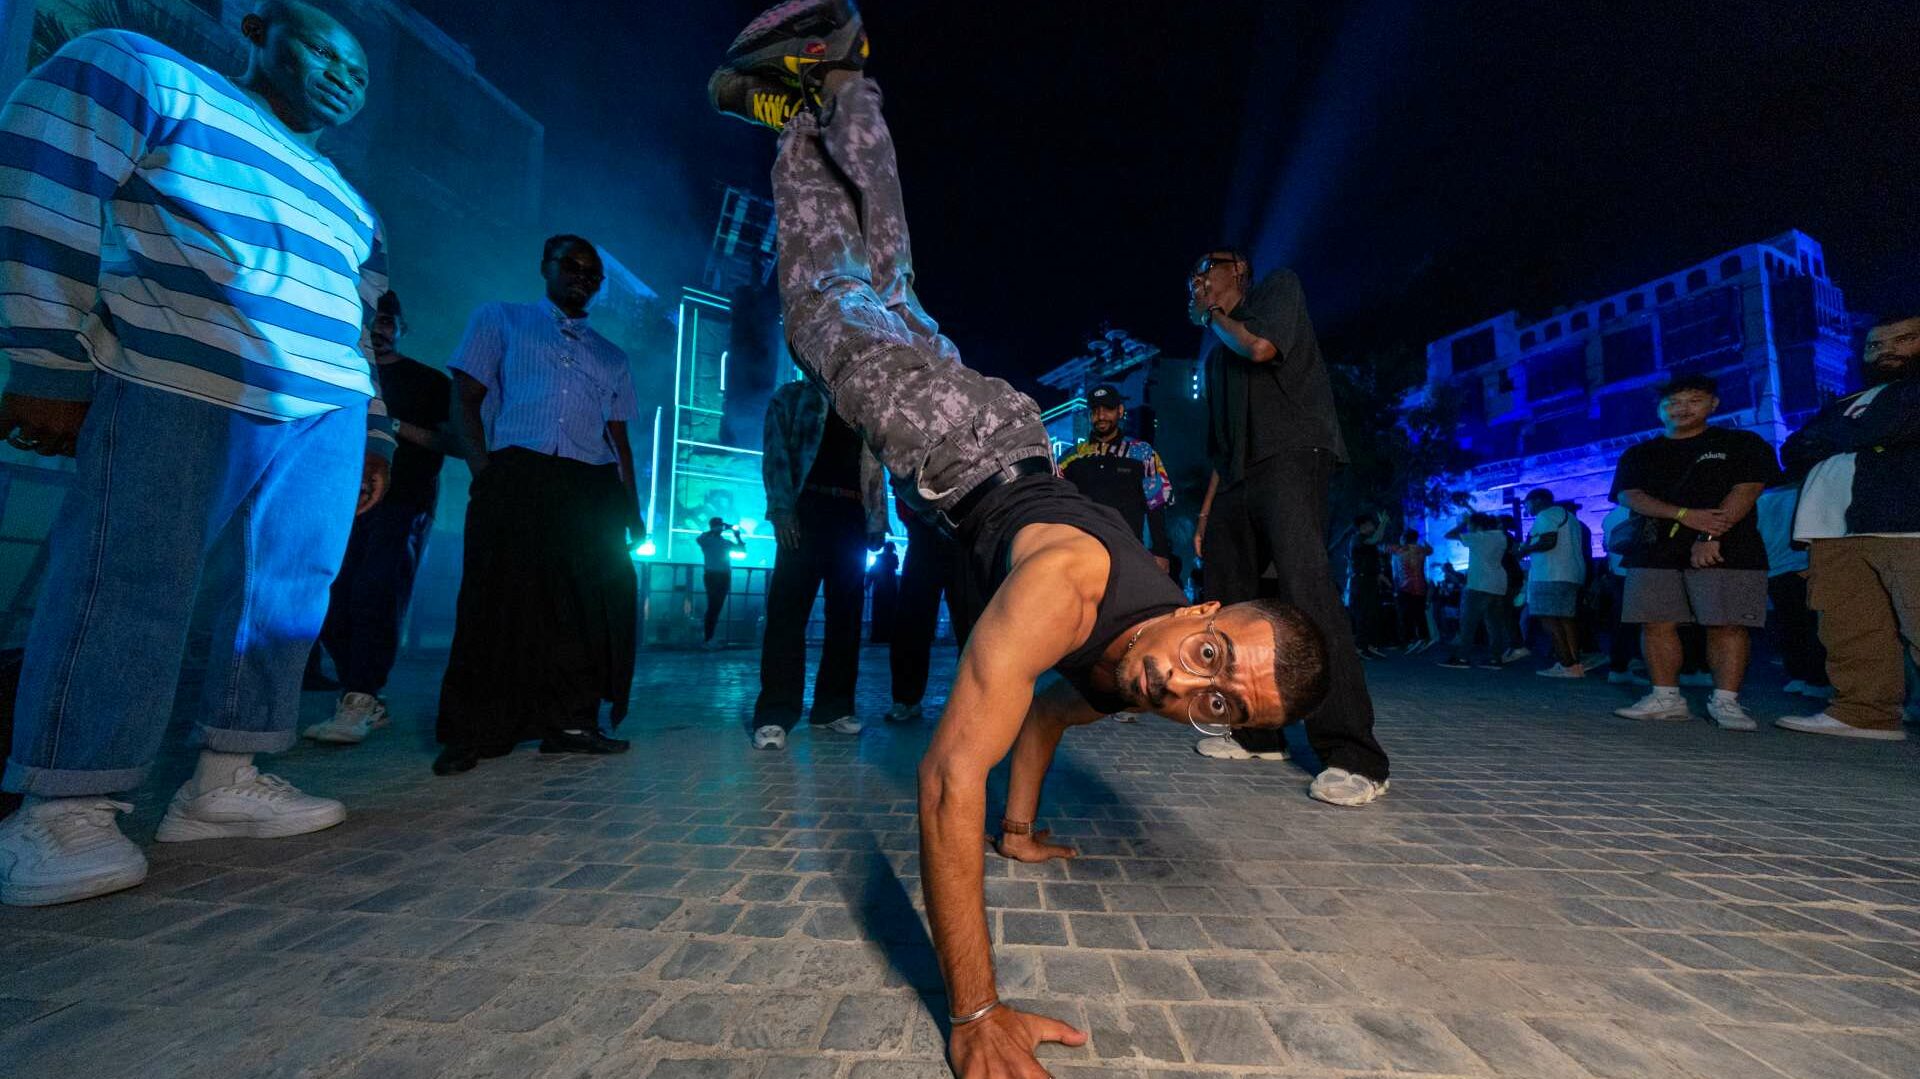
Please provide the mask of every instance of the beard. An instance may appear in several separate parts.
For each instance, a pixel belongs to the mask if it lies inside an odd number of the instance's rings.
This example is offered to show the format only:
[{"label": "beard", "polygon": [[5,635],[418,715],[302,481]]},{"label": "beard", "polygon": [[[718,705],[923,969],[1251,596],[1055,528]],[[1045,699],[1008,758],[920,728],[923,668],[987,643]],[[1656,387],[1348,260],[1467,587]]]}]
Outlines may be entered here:
[{"label": "beard", "polygon": [[1875,386],[1902,380],[1920,375],[1920,355],[1892,355],[1887,358],[1894,362],[1878,361],[1865,365],[1863,376],[1866,385]]}]

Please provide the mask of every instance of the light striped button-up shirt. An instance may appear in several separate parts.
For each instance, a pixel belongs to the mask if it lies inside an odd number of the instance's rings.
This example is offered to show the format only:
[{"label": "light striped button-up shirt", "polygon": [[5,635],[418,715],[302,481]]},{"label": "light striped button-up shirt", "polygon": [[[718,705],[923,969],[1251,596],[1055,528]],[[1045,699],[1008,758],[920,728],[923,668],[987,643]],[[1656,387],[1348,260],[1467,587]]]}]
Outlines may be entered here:
[{"label": "light striped button-up shirt", "polygon": [[371,400],[370,434],[377,449],[391,453],[392,439],[364,349],[366,314],[386,285],[374,214],[329,161],[302,144],[274,117],[227,78],[150,39],[122,31],[100,31],[71,41],[23,81],[0,112],[0,348],[12,361],[9,390],[70,401],[90,398],[94,369],[268,419],[292,420]]},{"label": "light striped button-up shirt", "polygon": [[571,319],[549,300],[534,303],[492,303],[477,309],[448,367],[472,377],[488,389],[481,408],[489,452],[514,446],[592,464],[607,464],[618,460],[605,429],[608,422],[631,422],[637,409],[627,354],[588,325],[586,317]]}]

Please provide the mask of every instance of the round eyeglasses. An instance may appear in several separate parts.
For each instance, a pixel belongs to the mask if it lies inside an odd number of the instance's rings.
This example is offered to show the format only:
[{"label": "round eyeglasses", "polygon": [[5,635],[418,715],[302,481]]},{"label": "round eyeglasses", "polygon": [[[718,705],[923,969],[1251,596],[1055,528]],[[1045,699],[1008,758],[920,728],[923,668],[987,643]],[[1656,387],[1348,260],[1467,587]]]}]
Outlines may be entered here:
[{"label": "round eyeglasses", "polygon": [[1231,714],[1231,705],[1225,694],[1214,687],[1215,680],[1224,672],[1228,652],[1226,640],[1214,629],[1214,619],[1209,619],[1205,626],[1182,640],[1176,652],[1176,660],[1182,669],[1189,674],[1207,679],[1207,689],[1188,698],[1187,717],[1192,727],[1207,737],[1220,737],[1232,733],[1232,725],[1226,721]]}]

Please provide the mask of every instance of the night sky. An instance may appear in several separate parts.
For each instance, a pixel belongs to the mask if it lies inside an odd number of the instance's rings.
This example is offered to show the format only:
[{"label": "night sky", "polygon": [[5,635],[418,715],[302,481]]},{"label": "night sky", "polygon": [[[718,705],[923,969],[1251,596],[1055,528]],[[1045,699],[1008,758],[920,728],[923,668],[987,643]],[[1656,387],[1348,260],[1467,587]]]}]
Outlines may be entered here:
[{"label": "night sky", "polygon": [[[1510,308],[1538,315],[1796,226],[1826,243],[1829,271],[1858,310],[1913,304],[1920,247],[1919,140],[1920,3],[1521,3],[1176,3],[1142,0],[939,3],[873,1],[865,11],[901,154],[923,297],[975,367],[1021,380],[1071,358],[1100,323],[1113,322],[1177,355],[1192,354],[1198,335],[1183,319],[1183,273],[1194,255],[1223,239],[1299,269],[1324,335],[1340,342],[1420,341]],[[724,181],[765,189],[771,136],[712,114],[704,102],[705,77],[757,3],[642,1],[622,5],[414,0],[417,7],[473,50],[481,71],[547,126],[546,223],[597,238],[663,293],[697,279]]]}]

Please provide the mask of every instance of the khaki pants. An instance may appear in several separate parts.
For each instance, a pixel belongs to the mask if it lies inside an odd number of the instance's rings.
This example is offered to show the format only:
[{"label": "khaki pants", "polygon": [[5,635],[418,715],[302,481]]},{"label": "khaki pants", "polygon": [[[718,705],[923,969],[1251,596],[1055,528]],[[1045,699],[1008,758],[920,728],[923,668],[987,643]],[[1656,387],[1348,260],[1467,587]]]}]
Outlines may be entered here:
[{"label": "khaki pants", "polygon": [[1811,542],[1808,605],[1819,613],[1819,638],[1827,650],[1827,670],[1836,695],[1824,710],[1832,717],[1859,729],[1900,730],[1905,694],[1902,646],[1912,650],[1920,639],[1920,539],[1876,537],[1845,537]]}]

